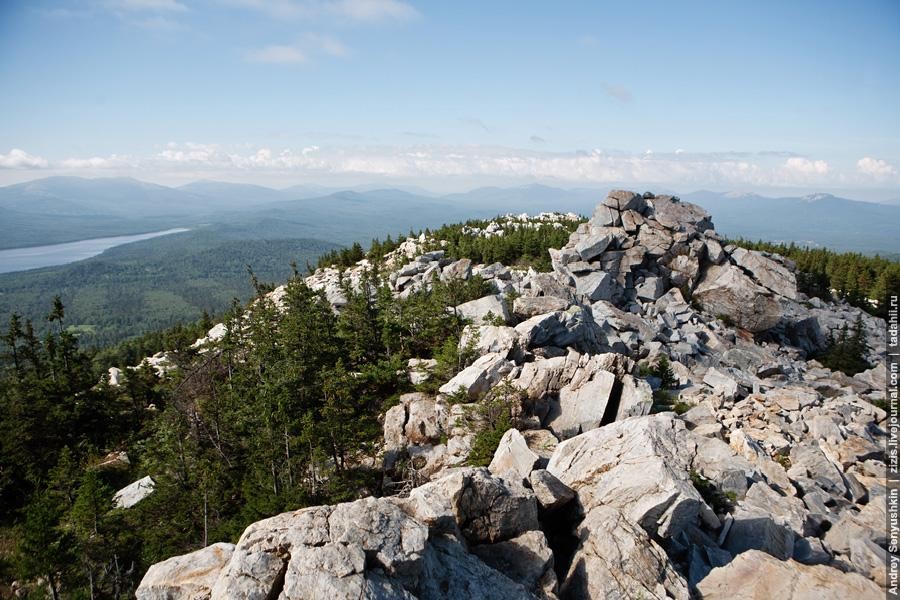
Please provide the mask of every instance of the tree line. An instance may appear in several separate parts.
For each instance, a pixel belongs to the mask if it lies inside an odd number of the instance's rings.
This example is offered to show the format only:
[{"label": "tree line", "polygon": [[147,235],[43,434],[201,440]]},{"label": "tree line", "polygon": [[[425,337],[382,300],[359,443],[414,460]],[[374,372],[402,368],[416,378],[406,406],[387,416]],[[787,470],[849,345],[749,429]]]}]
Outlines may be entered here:
[{"label": "tree line", "polygon": [[806,295],[829,300],[835,297],[845,300],[850,304],[882,318],[887,316],[887,296],[900,294],[900,262],[877,255],[871,256],[851,252],[841,253],[823,248],[810,248],[797,245],[738,239],[731,243],[748,249],[776,253],[792,260],[796,264],[798,289]]}]

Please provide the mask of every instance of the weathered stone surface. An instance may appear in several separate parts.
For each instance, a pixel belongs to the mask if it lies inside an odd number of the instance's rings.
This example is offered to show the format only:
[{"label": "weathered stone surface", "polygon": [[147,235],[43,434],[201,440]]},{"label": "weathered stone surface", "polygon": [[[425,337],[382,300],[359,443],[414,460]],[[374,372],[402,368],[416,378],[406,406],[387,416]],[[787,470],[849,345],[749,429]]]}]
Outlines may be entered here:
[{"label": "weathered stone surface", "polygon": [[526,430],[521,432],[529,449],[539,456],[539,466],[545,466],[547,462],[552,455],[558,445],[559,441],[557,437],[550,431],[545,429],[539,429],[535,430]]},{"label": "weathered stone surface", "polygon": [[686,426],[671,413],[634,417],[592,430],[560,443],[546,469],[577,492],[579,500],[585,511],[604,505],[620,509],[629,520],[640,525],[650,533],[666,537],[674,536],[687,526],[699,522],[701,516],[711,522],[719,522],[692,484],[690,477],[690,454],[694,450],[685,443]]},{"label": "weathered stone surface", "polygon": [[472,547],[472,552],[488,565],[536,594],[556,593],[556,576],[553,570],[554,558],[544,533],[540,531],[530,531],[508,541]]},{"label": "weathered stone surface", "polygon": [[520,337],[522,348],[531,348],[549,346],[553,346],[561,348],[572,347],[582,350],[596,349],[598,345],[596,327],[591,310],[578,306],[572,306],[565,311],[537,315],[519,324],[515,328]]},{"label": "weathered stone surface", "polygon": [[592,235],[582,238],[579,242],[575,244],[575,249],[583,261],[590,261],[604,252],[613,240],[612,236],[607,234],[600,235]]},{"label": "weathered stone surface", "polygon": [[769,599],[790,600],[874,600],[883,598],[884,592],[874,583],[856,574],[843,572],[827,566],[809,566],[790,560],[782,561],[762,552],[751,550],[737,556],[728,565],[714,569],[697,587],[704,600],[756,600]]},{"label": "weathered stone surface", "polygon": [[569,385],[562,388],[559,393],[559,404],[553,406],[547,420],[548,427],[561,439],[569,438],[599,426],[604,416],[611,393],[616,382],[615,375],[607,371],[597,371],[590,380],[578,385]]},{"label": "weathered stone surface", "polygon": [[462,258],[446,266],[441,273],[441,281],[448,281],[454,279],[467,279],[471,276],[472,262],[469,258]]},{"label": "weathered stone surface", "polygon": [[471,320],[474,324],[479,325],[494,318],[500,318],[505,322],[509,322],[510,318],[509,310],[506,298],[502,295],[487,296],[461,304],[455,307],[455,312],[463,318]]},{"label": "weathered stone surface", "polygon": [[648,201],[648,205],[652,208],[652,217],[662,226],[673,231],[683,231],[689,229],[700,232],[711,228],[710,215],[698,205],[680,201],[670,196],[658,196]]},{"label": "weathered stone surface", "polygon": [[595,302],[599,300],[609,300],[615,297],[620,289],[614,277],[609,273],[602,271],[594,271],[581,276],[577,277],[575,281],[577,294],[588,302]]},{"label": "weathered stone surface", "polygon": [[752,332],[760,332],[773,328],[782,317],[781,307],[770,291],[756,284],[736,267],[731,265],[712,265],[704,272],[692,296],[705,311],[717,316],[726,317],[737,326]]},{"label": "weathered stone surface", "polygon": [[665,281],[660,277],[647,277],[644,281],[635,288],[637,297],[646,301],[653,302],[663,295],[665,291]]},{"label": "weathered stone surface", "polygon": [[463,331],[459,344],[460,349],[471,348],[480,355],[491,353],[497,353],[508,359],[517,347],[519,335],[513,327],[488,325],[477,326],[467,325]]},{"label": "weathered stone surface", "polygon": [[453,598],[490,598],[496,600],[537,600],[537,596],[521,585],[500,572],[487,566],[482,560],[470,553],[451,535],[433,536],[427,547],[423,562],[423,571],[416,597],[420,600],[443,600]]},{"label": "weathered stone surface", "polygon": [[729,374],[721,370],[714,368],[709,368],[704,376],[703,383],[713,388],[716,393],[722,394],[724,398],[734,399],[739,390],[739,384]]},{"label": "weathered stone surface", "polygon": [[509,478],[513,478],[519,481],[527,479],[529,474],[540,461],[540,457],[528,447],[527,441],[517,429],[509,429],[504,434],[500,441],[488,468],[492,474]]},{"label": "weathered stone surface", "polygon": [[432,371],[437,365],[436,359],[421,359],[413,358],[408,360],[407,370],[409,381],[414,385],[418,385],[427,381],[431,376]]},{"label": "weathered stone surface", "polygon": [[213,587],[221,572],[231,559],[235,546],[227,543],[218,543],[188,554],[174,557],[152,565],[144,576],[135,593],[137,600],[168,600],[172,599],[201,600],[209,598]]},{"label": "weathered stone surface", "polygon": [[[284,514],[252,524],[241,537],[230,561],[213,588],[213,598],[268,598],[284,582],[281,597],[298,599],[327,597],[340,598],[376,597],[407,598],[406,591],[418,585],[422,569],[422,558],[428,537],[428,527],[406,515],[396,504],[387,499],[366,498],[355,502],[329,507],[317,507]],[[377,590],[384,590],[385,596],[375,596]]]},{"label": "weathered stone surface", "polygon": [[794,445],[790,451],[791,467],[788,471],[788,475],[793,478],[802,477],[808,477],[816,481],[820,487],[831,493],[843,496],[847,491],[844,477],[840,471],[824,454],[819,447],[811,444]]},{"label": "weathered stone surface", "polygon": [[649,414],[653,404],[653,393],[650,384],[646,381],[626,374],[621,376],[621,389],[618,409],[615,416],[615,420],[619,421],[632,416],[641,416]]},{"label": "weathered stone surface", "polygon": [[581,541],[561,589],[562,596],[571,599],[642,598],[664,599],[671,598],[687,600],[689,596],[686,582],[671,563],[666,554],[648,535],[646,531],[630,521],[618,510],[609,506],[598,506],[591,510],[579,527],[578,534]]},{"label": "weathered stone surface", "polygon": [[534,493],[517,481],[495,477],[486,469],[464,469],[414,489],[402,504],[417,520],[433,527],[453,530],[457,527],[468,541],[473,544],[493,543],[510,539],[530,530],[538,529],[537,506]]},{"label": "weathered stone surface", "polygon": [[885,530],[886,516],[886,503],[881,500],[864,505],[860,510],[850,509],[843,511],[839,519],[825,534],[824,541],[827,547],[835,552],[846,554],[851,553],[851,547],[853,539],[868,539],[879,545],[886,545],[886,534]]},{"label": "weathered stone surface", "polygon": [[547,470],[541,469],[533,470],[529,475],[529,481],[538,502],[543,509],[551,511],[565,505],[575,498],[575,492]]},{"label": "weathered stone surface", "polygon": [[602,204],[621,212],[631,210],[639,213],[646,209],[646,203],[642,196],[634,192],[625,190],[612,190],[603,201]]},{"label": "weathered stone surface", "polygon": [[778,523],[767,512],[760,510],[739,508],[734,514],[734,521],[729,531],[723,547],[733,554],[739,554],[752,549],[759,550],[783,560],[791,557],[793,553],[795,538],[793,531],[788,527]]},{"label": "weathered stone surface", "polygon": [[487,391],[500,380],[503,374],[509,371],[511,367],[502,354],[493,353],[482,356],[471,365],[456,375],[438,390],[443,394],[455,394],[461,390],[469,397],[474,398]]},{"label": "weathered stone surface", "polygon": [[781,264],[757,251],[753,251],[742,248],[736,248],[731,254],[731,260],[741,268],[750,272],[757,283],[779,295],[793,300],[797,300],[797,287],[795,274]]},{"label": "weathered stone surface", "polygon": [[436,442],[445,431],[447,427],[448,413],[446,404],[438,402],[428,394],[418,393],[404,395],[401,399],[401,403],[406,406],[407,415],[404,430],[405,437],[408,442],[414,444],[423,444]]},{"label": "weathered stone surface", "polygon": [[149,475],[132,483],[116,492],[113,497],[113,504],[118,508],[129,508],[135,505],[152,494],[155,488],[155,482]]},{"label": "weathered stone surface", "polygon": [[566,299],[549,296],[534,297],[522,296],[515,299],[513,305],[513,313],[526,318],[553,312],[566,310],[570,304]]}]

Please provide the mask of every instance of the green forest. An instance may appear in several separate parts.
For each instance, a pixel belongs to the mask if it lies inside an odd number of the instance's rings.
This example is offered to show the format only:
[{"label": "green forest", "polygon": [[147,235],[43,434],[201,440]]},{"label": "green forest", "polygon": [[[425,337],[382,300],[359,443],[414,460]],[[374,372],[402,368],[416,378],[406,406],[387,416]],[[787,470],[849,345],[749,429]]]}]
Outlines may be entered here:
[{"label": "green forest", "polygon": [[283,281],[290,277],[292,260],[303,265],[337,246],[327,242],[305,239],[230,239],[217,231],[200,230],[171,235],[113,248],[94,258],[56,267],[0,275],[0,318],[7,319],[14,312],[32,319],[40,335],[46,332],[46,324],[41,317],[54,296],[60,295],[67,306],[67,323],[84,347],[104,347],[143,333],[168,327],[178,322],[187,323],[196,321],[204,312],[219,313],[227,309],[235,297],[245,301],[254,294],[248,275],[248,266],[261,279],[267,281]]},{"label": "green forest", "polygon": [[[191,328],[178,328],[156,341],[178,344],[168,347],[178,368],[163,381],[148,367],[126,371],[123,385],[96,384],[103,365],[92,368],[91,354],[79,348],[77,337],[66,328],[66,308],[57,298],[47,318],[53,329],[40,339],[31,322],[13,317],[5,335],[4,371],[0,384],[0,410],[4,415],[0,437],[0,580],[45,580],[49,586],[31,586],[33,596],[129,598],[149,564],[218,541],[234,541],[250,522],[282,511],[381,493],[382,472],[371,464],[381,432],[378,417],[401,393],[412,390],[403,368],[408,357],[439,358],[438,376],[447,379],[465,365],[457,347],[464,322],[443,308],[490,294],[490,286],[478,278],[441,284],[400,301],[385,287],[377,287],[372,274],[373,296],[346,290],[350,303],[337,317],[321,293],[310,290],[298,275],[288,283],[284,312],[263,296],[245,308],[238,303],[225,317],[230,332],[215,350],[199,355],[189,347]],[[157,482],[154,494],[131,509],[110,508],[113,491],[149,474]],[[109,452],[127,450],[128,463],[108,465]],[[132,357],[128,344],[106,352],[106,357]]]}]

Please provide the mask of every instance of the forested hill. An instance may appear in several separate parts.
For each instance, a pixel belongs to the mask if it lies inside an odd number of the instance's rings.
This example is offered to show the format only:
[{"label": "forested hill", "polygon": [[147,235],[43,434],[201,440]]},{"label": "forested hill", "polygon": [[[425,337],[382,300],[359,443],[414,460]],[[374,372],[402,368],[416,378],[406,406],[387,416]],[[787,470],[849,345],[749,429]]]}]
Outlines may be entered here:
[{"label": "forested hill", "polygon": [[260,281],[282,282],[290,276],[292,261],[304,270],[307,263],[315,263],[319,255],[339,247],[333,243],[315,239],[270,237],[278,234],[277,228],[270,228],[257,239],[229,234],[225,227],[208,227],[198,230],[165,236],[112,248],[98,256],[71,264],[16,273],[0,274],[0,315],[7,320],[13,312],[33,320],[41,335],[47,328],[45,316],[53,298],[60,295],[67,307],[67,325],[84,347],[107,346],[148,331],[196,321],[203,313],[220,313],[229,307],[235,298],[245,302],[253,293],[249,267]]}]

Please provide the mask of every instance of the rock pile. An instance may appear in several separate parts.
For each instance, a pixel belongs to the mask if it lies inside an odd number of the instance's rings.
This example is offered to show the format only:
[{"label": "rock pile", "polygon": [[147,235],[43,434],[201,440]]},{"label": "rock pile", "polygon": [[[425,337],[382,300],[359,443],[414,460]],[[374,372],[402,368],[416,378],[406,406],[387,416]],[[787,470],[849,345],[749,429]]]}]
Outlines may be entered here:
[{"label": "rock pile", "polygon": [[[428,239],[410,239],[389,257],[389,281],[398,296],[428,284],[432,276],[466,278],[478,273],[493,283],[496,293],[451,309],[470,320],[460,343],[478,357],[432,394],[409,393],[384,415],[383,465],[387,474],[410,483],[396,496],[301,510],[252,524],[234,547],[223,543],[153,566],[138,591],[138,598],[672,598],[881,598],[885,588],[885,412],[875,405],[885,399],[883,366],[851,377],[827,370],[808,356],[845,322],[862,319],[873,363],[884,353],[884,322],[847,306],[808,298],[798,292],[792,264],[781,257],[740,249],[721,240],[704,210],[671,197],[613,191],[561,249],[551,251],[552,274],[481,264],[423,249]],[[487,469],[465,466],[478,428],[477,406],[499,398],[506,402],[515,428],[505,432]],[[670,391],[640,368],[667,356],[676,382]],[[340,306],[336,274],[322,269],[307,280]],[[410,364],[411,382],[427,382],[432,364],[419,360]],[[364,263],[343,275],[360,281]]]}]

